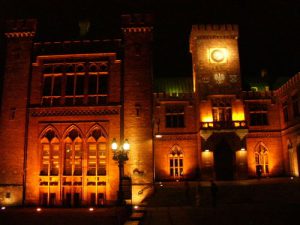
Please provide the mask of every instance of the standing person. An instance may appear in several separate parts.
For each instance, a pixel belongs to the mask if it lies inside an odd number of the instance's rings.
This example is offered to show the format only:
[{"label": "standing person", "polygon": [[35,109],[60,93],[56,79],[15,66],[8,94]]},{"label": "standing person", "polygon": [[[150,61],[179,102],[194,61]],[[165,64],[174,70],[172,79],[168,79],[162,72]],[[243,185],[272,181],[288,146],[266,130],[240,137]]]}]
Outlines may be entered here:
[{"label": "standing person", "polygon": [[256,172],[258,179],[260,179],[262,175],[262,166],[260,165],[259,164],[256,168]]},{"label": "standing person", "polygon": [[216,183],[212,180],[211,181],[211,188],[210,186],[211,190],[212,202],[212,206],[215,208],[217,205],[217,197],[218,187]]}]

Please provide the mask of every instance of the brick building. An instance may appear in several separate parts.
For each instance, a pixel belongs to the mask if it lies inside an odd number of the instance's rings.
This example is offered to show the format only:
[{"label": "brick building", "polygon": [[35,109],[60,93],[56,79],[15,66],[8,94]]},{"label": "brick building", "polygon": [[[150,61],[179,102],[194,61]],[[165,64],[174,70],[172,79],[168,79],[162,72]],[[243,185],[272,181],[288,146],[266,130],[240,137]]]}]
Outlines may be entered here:
[{"label": "brick building", "polygon": [[35,40],[36,20],[22,20],[8,21],[6,28],[6,56],[1,110],[0,200],[0,205],[53,205],[76,206],[109,204],[116,201],[119,188],[119,172],[111,145],[114,140],[121,144],[128,140],[131,146],[124,168],[123,188],[124,197],[137,204],[150,194],[154,180],[213,179],[223,180],[252,178],[260,173],[264,176],[299,176],[300,152],[300,73],[296,75],[275,91],[266,86],[252,85],[251,91],[242,91],[238,46],[238,27],[234,25],[193,25],[190,37],[190,51],[192,55],[193,73],[190,79],[153,79],[152,68],[152,46],[153,32],[151,15],[122,15],[122,39],[88,40],[78,40],[55,42],[39,42]]}]

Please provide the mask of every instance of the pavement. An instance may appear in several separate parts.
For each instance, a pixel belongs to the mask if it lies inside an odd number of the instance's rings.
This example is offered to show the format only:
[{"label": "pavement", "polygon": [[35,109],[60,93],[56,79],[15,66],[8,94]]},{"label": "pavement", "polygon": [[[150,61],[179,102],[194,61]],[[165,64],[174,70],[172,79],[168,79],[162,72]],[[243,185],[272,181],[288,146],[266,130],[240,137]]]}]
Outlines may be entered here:
[{"label": "pavement", "polygon": [[122,207],[93,208],[92,211],[87,208],[41,208],[41,211],[37,211],[37,208],[33,207],[20,208],[14,207],[9,207],[4,210],[0,210],[0,225],[123,225],[128,217],[126,210]]},{"label": "pavement", "polygon": [[218,189],[216,196],[216,204],[213,206],[213,198],[210,187],[210,182],[204,181],[197,181],[159,182],[155,184],[155,191],[150,198],[137,208],[133,208],[132,214],[128,217],[128,211],[123,207],[116,207],[96,208],[92,211],[87,208],[44,208],[39,212],[34,208],[8,208],[5,210],[0,210],[0,225],[100,225],[206,225],[284,225],[299,224],[298,216],[300,213],[300,178],[264,178],[260,179],[256,179],[233,181],[216,181]]},{"label": "pavement", "polygon": [[217,182],[218,190],[216,198],[216,204],[214,207],[210,186],[210,182],[201,181],[197,182],[161,182],[156,184],[156,189],[153,195],[147,202],[147,208],[145,216],[140,224],[145,225],[227,225],[280,225],[299,224],[293,221],[297,220],[300,212],[300,178],[263,178],[258,180],[257,179],[234,181],[221,181]]}]

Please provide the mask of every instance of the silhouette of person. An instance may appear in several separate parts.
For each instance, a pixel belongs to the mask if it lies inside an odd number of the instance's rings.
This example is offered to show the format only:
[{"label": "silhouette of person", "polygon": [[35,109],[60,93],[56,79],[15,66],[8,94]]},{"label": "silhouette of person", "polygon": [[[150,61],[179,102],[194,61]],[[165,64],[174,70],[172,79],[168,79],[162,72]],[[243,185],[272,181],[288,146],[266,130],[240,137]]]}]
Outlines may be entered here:
[{"label": "silhouette of person", "polygon": [[211,190],[212,204],[212,206],[215,208],[217,205],[217,197],[218,187],[216,183],[212,180],[210,181],[211,183],[211,188],[210,186]]},{"label": "silhouette of person", "polygon": [[256,171],[258,179],[260,179],[262,175],[262,166],[260,165],[258,165],[256,169]]}]

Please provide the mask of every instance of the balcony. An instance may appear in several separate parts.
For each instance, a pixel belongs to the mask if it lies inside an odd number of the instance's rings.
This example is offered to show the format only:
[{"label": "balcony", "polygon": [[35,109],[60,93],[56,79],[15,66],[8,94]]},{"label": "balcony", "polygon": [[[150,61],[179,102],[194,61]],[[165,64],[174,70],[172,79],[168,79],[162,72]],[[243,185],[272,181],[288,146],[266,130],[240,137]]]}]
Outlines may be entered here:
[{"label": "balcony", "polygon": [[212,130],[221,129],[247,129],[247,125],[246,121],[215,121],[211,122],[200,122],[200,128],[203,129],[208,129]]}]

